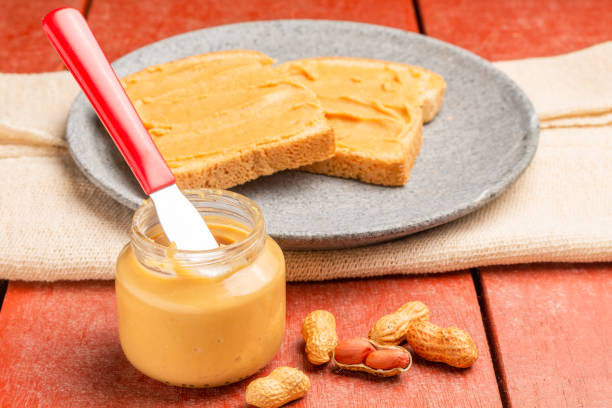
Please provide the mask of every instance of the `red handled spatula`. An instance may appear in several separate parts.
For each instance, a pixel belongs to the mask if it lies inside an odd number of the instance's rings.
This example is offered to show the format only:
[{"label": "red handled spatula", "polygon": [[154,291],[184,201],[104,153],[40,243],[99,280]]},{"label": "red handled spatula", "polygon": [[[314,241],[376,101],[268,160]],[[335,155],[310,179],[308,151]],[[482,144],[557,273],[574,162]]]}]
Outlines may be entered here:
[{"label": "red handled spatula", "polygon": [[78,10],[70,8],[60,8],[46,15],[42,23],[44,31],[89,100],[146,194],[153,200],[161,226],[169,240],[175,243],[180,250],[204,250],[217,248],[218,245],[204,221],[196,209],[179,190],[174,177],[148,133],[83,16]]}]

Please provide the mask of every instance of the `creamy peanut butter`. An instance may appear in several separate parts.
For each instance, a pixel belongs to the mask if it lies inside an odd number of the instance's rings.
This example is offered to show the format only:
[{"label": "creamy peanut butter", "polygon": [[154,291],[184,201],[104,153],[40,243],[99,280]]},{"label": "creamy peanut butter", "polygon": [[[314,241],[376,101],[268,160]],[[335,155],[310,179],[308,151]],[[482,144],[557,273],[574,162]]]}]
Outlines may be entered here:
[{"label": "creamy peanut butter", "polygon": [[253,51],[229,51],[201,55],[154,66],[126,77],[122,81],[127,93],[160,151],[171,168],[177,168],[194,159],[205,160],[210,157],[248,150],[277,142],[302,133],[317,121],[324,120],[320,105],[313,93],[298,82],[283,78],[272,66],[274,61],[263,54]]},{"label": "creamy peanut butter", "polygon": [[401,141],[415,125],[415,118],[420,116],[415,110],[420,108],[420,91],[424,83],[420,79],[421,73],[409,66],[378,61],[346,58],[313,58],[281,64],[278,69],[286,74],[288,79],[299,82],[312,89],[320,100],[327,119],[335,134],[337,147],[355,151],[379,155],[393,154],[401,150]]},{"label": "creamy peanut butter", "polygon": [[[271,238],[263,236],[261,246],[235,261],[220,262],[221,266],[231,266],[222,277],[211,279],[192,272],[189,267],[175,268],[172,274],[164,274],[143,265],[131,244],[124,248],[117,261],[116,290],[121,345],[129,361],[139,370],[152,378],[174,385],[194,387],[210,387],[232,383],[253,374],[267,364],[275,355],[282,341],[285,322],[285,277],[284,260],[281,250]],[[244,240],[249,234],[249,229],[235,222],[224,222],[207,218],[207,222],[213,234],[222,247]],[[148,232],[156,242],[164,245],[169,244],[157,227]],[[171,264],[172,252],[171,248],[167,253]]]}]

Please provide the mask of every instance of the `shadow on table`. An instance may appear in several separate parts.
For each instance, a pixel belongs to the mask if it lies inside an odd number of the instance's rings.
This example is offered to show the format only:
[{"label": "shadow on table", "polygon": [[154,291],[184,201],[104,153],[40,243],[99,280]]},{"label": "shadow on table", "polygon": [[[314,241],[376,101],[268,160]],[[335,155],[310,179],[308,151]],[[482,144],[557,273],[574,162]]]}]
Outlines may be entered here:
[{"label": "shadow on table", "polygon": [[[77,356],[83,374],[82,381],[91,389],[86,398],[91,402],[99,402],[101,406],[137,406],[141,407],[158,406],[182,406],[185,401],[196,402],[200,401],[209,403],[222,401],[236,406],[243,402],[244,391],[248,380],[222,387],[193,389],[170,386],[145,376],[132,366],[123,353],[115,332],[110,334],[95,336],[97,344],[89,344],[86,351],[87,356]],[[80,376],[68,376],[67,380],[76,379]],[[72,388],[70,384],[65,385]]]}]

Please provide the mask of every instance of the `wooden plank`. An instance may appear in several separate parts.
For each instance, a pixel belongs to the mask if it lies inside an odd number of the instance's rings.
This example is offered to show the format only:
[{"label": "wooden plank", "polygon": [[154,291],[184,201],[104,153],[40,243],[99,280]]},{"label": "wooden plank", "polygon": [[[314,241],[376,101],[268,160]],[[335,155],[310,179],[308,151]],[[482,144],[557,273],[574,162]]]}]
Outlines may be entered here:
[{"label": "wooden plank", "polygon": [[154,4],[137,0],[94,0],[90,9],[88,19],[93,31],[98,38],[109,59],[113,60],[132,50],[163,38],[184,32],[211,26],[238,22],[287,18],[317,18],[349,20],[386,25],[413,31],[418,31],[416,20],[411,1],[400,0],[354,1],[299,0],[295,1],[275,0],[236,0],[229,3],[210,0],[177,0],[158,2]]},{"label": "wooden plank", "polygon": [[42,30],[41,25],[42,19],[46,13],[56,8],[66,6],[74,7],[83,11],[85,7],[86,0],[2,0],[3,15],[0,19],[0,36],[2,40],[0,48],[0,71],[24,73],[59,70],[63,68],[63,64],[50,44]]},{"label": "wooden plank", "polygon": [[589,0],[546,0],[538,1],[524,0],[502,1],[478,0],[419,0],[420,8],[426,34],[455,44],[468,49],[490,60],[500,60],[553,55],[572,51],[612,39],[612,5],[611,1]]},{"label": "wooden plank", "polygon": [[[436,407],[501,407],[500,399],[471,277],[468,272],[441,276],[401,277],[287,285],[287,330],[281,350],[273,362],[264,369],[263,375],[280,365],[290,365],[306,370],[312,382],[312,388],[307,397],[293,407],[362,407],[366,406],[403,407],[419,406]],[[52,284],[11,282],[0,317],[0,406],[109,407],[137,406],[148,407],[242,406],[245,388],[250,379],[227,387],[197,390],[171,387],[149,379],[135,370],[123,356],[118,340],[114,291],[112,282],[65,282]],[[337,317],[339,337],[344,338],[367,335],[369,328],[382,314],[393,310],[409,299],[420,299],[431,307],[432,320],[442,325],[455,325],[466,328],[473,336],[480,350],[480,358],[471,369],[460,370],[416,358],[413,368],[399,378],[380,379],[361,374],[338,374],[329,367],[312,367],[305,359],[300,331],[302,318],[311,311],[320,308],[330,310]]]},{"label": "wooden plank", "polygon": [[612,346],[612,309],[610,299],[612,291],[612,265],[587,265],[559,264],[555,265],[528,265],[485,268],[481,272],[484,298],[491,326],[491,331],[495,346],[499,351],[499,364],[512,407],[612,407],[612,364],[608,356]]}]

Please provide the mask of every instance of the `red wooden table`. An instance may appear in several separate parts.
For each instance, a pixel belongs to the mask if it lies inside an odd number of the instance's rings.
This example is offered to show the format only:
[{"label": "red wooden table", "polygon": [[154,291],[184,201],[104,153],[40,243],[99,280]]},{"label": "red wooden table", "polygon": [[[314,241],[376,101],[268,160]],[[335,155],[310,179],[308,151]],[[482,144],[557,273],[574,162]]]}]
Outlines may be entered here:
[{"label": "red wooden table", "polygon": [[[264,370],[264,374],[280,364],[305,368],[313,386],[307,397],[291,406],[299,407],[417,407],[612,407],[612,366],[607,352],[612,348],[612,308],[609,299],[612,288],[612,264],[545,264],[485,268],[449,274],[326,282],[288,285],[288,325],[284,343],[278,357]],[[321,18],[362,21],[417,31],[461,46],[491,60],[509,59],[563,53],[612,39],[612,5],[607,1],[587,0],[516,0],[507,2],[439,0],[326,1],[240,0],[221,2],[202,0],[167,0],[159,3],[139,0],[3,0],[4,9],[12,11],[0,19],[0,72],[38,72],[63,68],[43,35],[39,19],[54,7],[70,5],[83,11],[110,59],[164,37],[208,26],[251,20],[283,18]],[[6,292],[0,315],[0,407],[137,407],[243,406],[245,382],[217,389],[197,390],[164,386],[139,374],[123,357],[118,341],[112,282],[3,283],[0,290]],[[363,335],[382,312],[391,311],[408,299],[419,299],[430,305],[433,320],[443,325],[457,325],[470,331],[480,350],[480,358],[471,369],[459,370],[417,359],[412,370],[399,378],[383,380],[360,375],[336,374],[328,368],[316,368],[305,362],[299,330],[302,318],[314,308],[328,309],[337,316],[340,337]]]}]

